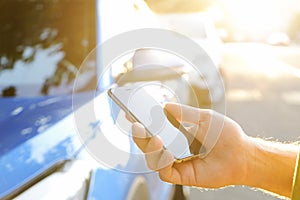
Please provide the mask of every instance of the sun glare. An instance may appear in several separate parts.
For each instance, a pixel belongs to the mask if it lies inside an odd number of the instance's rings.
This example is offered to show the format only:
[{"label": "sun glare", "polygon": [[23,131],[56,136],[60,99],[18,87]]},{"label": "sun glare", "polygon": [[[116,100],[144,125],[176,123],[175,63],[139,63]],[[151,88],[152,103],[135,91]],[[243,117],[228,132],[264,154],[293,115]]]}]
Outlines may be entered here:
[{"label": "sun glare", "polygon": [[246,0],[223,0],[223,4],[225,8],[228,15],[230,15],[230,20],[234,29],[243,33],[251,34],[255,37],[260,37],[265,34],[268,33],[282,30],[282,29],[286,28],[287,22],[290,19],[291,15],[297,8],[295,8],[294,1],[286,2],[288,1],[270,0],[254,0],[250,1]]}]

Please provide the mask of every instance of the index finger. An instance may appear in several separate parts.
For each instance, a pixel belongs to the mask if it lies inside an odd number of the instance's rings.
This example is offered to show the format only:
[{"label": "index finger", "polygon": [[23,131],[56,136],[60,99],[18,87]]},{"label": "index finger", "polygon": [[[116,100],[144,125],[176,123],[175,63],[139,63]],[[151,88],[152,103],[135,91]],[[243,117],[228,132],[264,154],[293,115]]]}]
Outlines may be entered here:
[{"label": "index finger", "polygon": [[142,150],[145,155],[147,163],[149,168],[153,170],[158,171],[162,170],[164,168],[172,166],[174,159],[173,155],[169,151],[164,148],[162,140],[159,137],[155,136],[151,137],[147,137],[146,131],[144,127],[140,124],[138,123],[134,123],[132,127],[133,139],[136,144]]}]

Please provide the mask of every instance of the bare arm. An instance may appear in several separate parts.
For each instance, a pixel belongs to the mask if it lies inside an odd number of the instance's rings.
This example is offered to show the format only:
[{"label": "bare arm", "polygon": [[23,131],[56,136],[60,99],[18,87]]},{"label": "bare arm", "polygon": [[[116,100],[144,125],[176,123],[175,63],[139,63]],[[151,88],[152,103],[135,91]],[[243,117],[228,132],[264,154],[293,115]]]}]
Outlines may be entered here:
[{"label": "bare arm", "polygon": [[231,119],[210,110],[199,109],[177,104],[167,104],[165,108],[180,121],[199,125],[195,138],[202,142],[206,135],[212,116],[219,117],[224,119],[224,124],[217,142],[212,151],[204,158],[199,158],[180,163],[174,163],[174,158],[172,154],[163,148],[163,142],[157,137],[147,138],[143,127],[139,124],[133,124],[133,130],[134,140],[139,147],[145,154],[146,159],[150,168],[159,172],[161,179],[170,183],[209,188],[217,188],[232,185],[246,185],[263,189],[283,196],[290,197],[291,193],[293,176],[297,154],[297,146],[290,144],[279,144],[265,141],[247,136],[239,125]]},{"label": "bare arm", "polygon": [[260,139],[256,139],[252,138],[253,149],[248,161],[250,166],[249,168],[248,177],[245,185],[251,186],[267,190],[283,196],[290,197],[291,193],[296,160],[297,156],[298,148],[296,145],[290,144],[284,144],[276,143],[268,141],[264,141]]}]

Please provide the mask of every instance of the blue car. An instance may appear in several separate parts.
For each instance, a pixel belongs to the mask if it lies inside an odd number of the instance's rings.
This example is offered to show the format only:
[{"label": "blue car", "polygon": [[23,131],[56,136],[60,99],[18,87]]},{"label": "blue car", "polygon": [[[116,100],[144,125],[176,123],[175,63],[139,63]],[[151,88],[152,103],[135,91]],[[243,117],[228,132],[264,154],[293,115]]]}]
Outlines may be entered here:
[{"label": "blue car", "polygon": [[[114,121],[109,106],[110,100],[107,95],[106,91],[114,81],[108,76],[108,82],[94,90],[97,84],[97,65],[92,64],[88,70],[83,72],[85,77],[75,91],[73,89],[74,81],[81,64],[88,54],[94,48],[101,38],[99,4],[97,0],[45,0],[29,1],[1,0],[0,25],[0,162],[0,199],[138,199],[160,199],[183,198],[182,188],[161,181],[156,173],[144,172],[131,173],[146,162],[142,159],[135,159],[131,157],[111,158],[114,162],[106,163],[97,160],[85,147],[104,133],[98,129]],[[140,152],[129,136],[115,141],[130,153]],[[76,116],[80,116],[92,105],[97,105],[97,111],[101,114],[93,118],[86,115],[80,123],[80,130],[75,122]],[[111,152],[106,150],[104,140],[96,144],[103,150],[102,154],[110,156]],[[78,132],[84,129],[86,137],[80,137]],[[95,63],[99,62],[99,58],[95,58]]]}]

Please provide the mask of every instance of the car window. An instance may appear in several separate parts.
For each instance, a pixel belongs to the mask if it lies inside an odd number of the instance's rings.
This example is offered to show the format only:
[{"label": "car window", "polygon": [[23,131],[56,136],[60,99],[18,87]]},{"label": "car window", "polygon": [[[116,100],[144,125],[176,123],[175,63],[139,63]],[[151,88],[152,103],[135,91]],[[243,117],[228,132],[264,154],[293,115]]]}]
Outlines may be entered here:
[{"label": "car window", "polygon": [[[1,0],[0,5],[1,10],[0,21],[0,96],[35,96],[59,94],[63,94],[72,92],[73,82],[81,63],[91,50],[95,47],[96,41],[96,0]],[[89,73],[90,75],[86,81],[86,86],[91,81],[93,73]],[[89,70],[95,70],[94,62]]]}]

